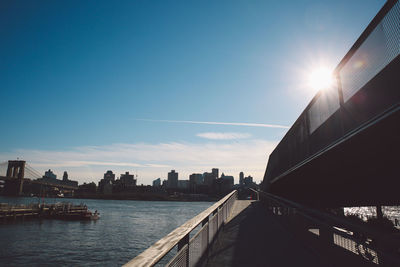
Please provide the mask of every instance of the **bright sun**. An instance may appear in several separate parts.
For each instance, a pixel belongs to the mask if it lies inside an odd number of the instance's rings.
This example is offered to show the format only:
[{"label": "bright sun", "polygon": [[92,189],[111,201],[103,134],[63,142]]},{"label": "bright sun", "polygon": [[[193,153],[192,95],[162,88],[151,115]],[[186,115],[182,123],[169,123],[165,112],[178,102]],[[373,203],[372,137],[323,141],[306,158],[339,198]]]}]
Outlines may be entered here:
[{"label": "bright sun", "polygon": [[320,90],[326,89],[332,86],[333,84],[333,76],[331,70],[330,72],[328,68],[324,68],[323,67],[315,69],[314,70],[310,72],[308,79],[308,85],[310,89],[316,92]]}]

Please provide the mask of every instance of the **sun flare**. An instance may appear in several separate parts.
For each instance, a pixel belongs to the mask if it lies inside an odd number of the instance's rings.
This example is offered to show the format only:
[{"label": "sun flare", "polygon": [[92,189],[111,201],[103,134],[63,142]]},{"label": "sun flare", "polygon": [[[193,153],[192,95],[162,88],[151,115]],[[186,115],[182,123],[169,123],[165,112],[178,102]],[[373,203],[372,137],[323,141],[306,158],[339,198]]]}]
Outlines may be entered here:
[{"label": "sun flare", "polygon": [[333,85],[333,81],[334,81],[332,73],[328,68],[321,67],[313,70],[309,73],[308,82],[308,84],[309,88],[315,92],[322,90],[328,89],[329,88]]}]

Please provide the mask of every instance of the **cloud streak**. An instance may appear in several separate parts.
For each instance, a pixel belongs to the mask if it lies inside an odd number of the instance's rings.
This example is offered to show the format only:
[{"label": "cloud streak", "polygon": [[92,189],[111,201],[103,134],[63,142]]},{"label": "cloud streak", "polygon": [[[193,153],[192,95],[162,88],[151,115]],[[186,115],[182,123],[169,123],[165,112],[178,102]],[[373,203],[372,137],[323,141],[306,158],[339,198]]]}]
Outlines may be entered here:
[{"label": "cloud streak", "polygon": [[207,139],[214,140],[228,140],[243,139],[250,138],[251,136],[251,134],[245,133],[225,132],[226,133],[212,132],[206,132],[204,133],[200,133],[196,134],[196,136]]},{"label": "cloud streak", "polygon": [[285,125],[273,124],[254,123],[238,122],[219,122],[199,121],[195,121],[175,120],[164,120],[144,119],[135,119],[133,120],[142,121],[157,122],[176,123],[197,124],[218,125],[236,126],[255,127],[276,128],[288,129],[290,127]]}]

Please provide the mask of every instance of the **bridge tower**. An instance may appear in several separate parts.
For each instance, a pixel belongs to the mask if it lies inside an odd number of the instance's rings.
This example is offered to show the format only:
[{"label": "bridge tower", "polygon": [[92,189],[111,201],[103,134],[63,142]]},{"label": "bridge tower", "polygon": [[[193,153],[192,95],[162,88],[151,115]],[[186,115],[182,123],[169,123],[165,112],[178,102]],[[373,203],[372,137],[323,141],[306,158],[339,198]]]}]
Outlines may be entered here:
[{"label": "bridge tower", "polygon": [[9,160],[8,162],[8,166],[6,176],[9,178],[14,178],[14,179],[6,181],[5,187],[7,194],[12,195],[20,195],[22,194],[24,178],[25,167],[26,163],[25,161],[17,160]]}]

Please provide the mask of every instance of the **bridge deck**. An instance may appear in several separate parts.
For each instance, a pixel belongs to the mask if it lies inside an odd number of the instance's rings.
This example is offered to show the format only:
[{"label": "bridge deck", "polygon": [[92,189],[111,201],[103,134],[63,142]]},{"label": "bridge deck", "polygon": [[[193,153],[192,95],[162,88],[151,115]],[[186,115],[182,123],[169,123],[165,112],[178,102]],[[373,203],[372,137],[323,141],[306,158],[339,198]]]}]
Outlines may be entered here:
[{"label": "bridge deck", "polygon": [[352,266],[369,266],[357,256],[347,252],[342,249],[332,250],[328,253],[316,236],[310,233],[308,236],[301,236],[292,229],[288,229],[271,214],[266,211],[259,201],[237,200],[234,205],[231,217],[219,234],[208,252],[207,258],[199,266],[272,266],[276,267],[283,266],[342,266],[343,262]]}]

